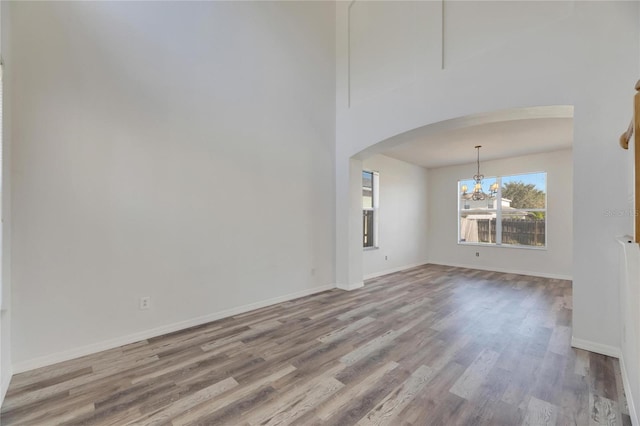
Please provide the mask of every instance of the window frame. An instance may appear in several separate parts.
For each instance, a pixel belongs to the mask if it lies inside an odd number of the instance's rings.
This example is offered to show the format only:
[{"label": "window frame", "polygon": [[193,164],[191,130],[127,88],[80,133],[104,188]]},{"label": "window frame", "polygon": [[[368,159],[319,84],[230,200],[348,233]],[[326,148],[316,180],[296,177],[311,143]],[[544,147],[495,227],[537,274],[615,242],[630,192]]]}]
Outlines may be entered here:
[{"label": "window frame", "polygon": [[[362,207],[363,215],[363,236],[362,240],[363,246],[363,250],[374,250],[379,248],[379,172],[372,170],[363,169],[361,174],[367,173],[371,174],[372,190],[372,207],[368,208]],[[371,211],[373,220],[372,231],[372,245],[368,246],[365,245],[364,218],[364,211]]]},{"label": "window frame", "polygon": [[544,190],[545,198],[545,209],[526,208],[520,209],[529,212],[544,212],[545,230],[544,235],[545,243],[541,246],[534,246],[504,243],[502,241],[502,202],[496,203],[495,208],[490,210],[496,212],[496,242],[467,242],[461,240],[461,221],[463,208],[463,200],[460,193],[461,183],[474,180],[471,178],[465,178],[457,180],[457,244],[465,246],[498,247],[531,250],[548,250],[549,241],[548,236],[548,173],[545,171],[534,171],[530,172],[525,172],[485,177],[484,181],[494,179],[498,184],[498,189],[494,201],[502,199],[502,180],[505,178],[511,178],[526,175],[544,174],[545,178],[545,186]]}]

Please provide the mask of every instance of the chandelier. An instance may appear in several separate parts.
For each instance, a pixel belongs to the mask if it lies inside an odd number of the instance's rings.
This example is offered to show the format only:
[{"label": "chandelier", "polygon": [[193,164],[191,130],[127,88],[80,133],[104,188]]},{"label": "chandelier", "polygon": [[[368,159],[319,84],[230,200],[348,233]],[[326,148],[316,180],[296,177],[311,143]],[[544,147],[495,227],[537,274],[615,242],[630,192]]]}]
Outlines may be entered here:
[{"label": "chandelier", "polygon": [[494,198],[497,192],[498,188],[498,183],[496,182],[490,186],[488,194],[484,192],[482,187],[484,176],[480,173],[479,152],[481,145],[479,145],[474,147],[477,151],[477,172],[473,178],[475,182],[473,190],[471,193],[467,193],[468,189],[467,185],[462,185],[461,189],[462,193],[462,198],[466,200],[480,201],[484,200],[488,198]]}]

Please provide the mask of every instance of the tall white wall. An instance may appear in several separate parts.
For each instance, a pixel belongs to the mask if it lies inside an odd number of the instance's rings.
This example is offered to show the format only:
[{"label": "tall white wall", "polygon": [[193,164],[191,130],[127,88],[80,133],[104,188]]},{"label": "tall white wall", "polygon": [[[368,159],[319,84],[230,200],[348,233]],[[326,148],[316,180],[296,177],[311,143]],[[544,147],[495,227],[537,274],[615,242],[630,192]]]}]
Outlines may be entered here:
[{"label": "tall white wall", "polygon": [[[614,351],[620,347],[617,292],[619,251],[613,237],[630,232],[631,218],[604,214],[607,209],[625,209],[627,205],[625,153],[617,144],[617,137],[627,126],[631,115],[633,87],[639,75],[638,2],[446,2],[443,21],[440,2],[368,2],[337,3],[337,64],[336,179],[338,188],[346,185],[346,159],[375,144],[391,143],[396,135],[440,121],[482,112],[541,105],[574,105],[573,180],[576,184],[573,199],[573,248],[574,307],[573,330],[575,340],[601,351]],[[337,194],[337,253],[353,252],[359,242],[349,237],[345,194]],[[336,265],[338,282],[349,280],[358,260]],[[382,33],[399,34],[392,42],[373,50],[368,44],[380,39]],[[404,64],[400,72],[388,61]],[[406,66],[413,70],[407,78]]]},{"label": "tall white wall", "polygon": [[427,178],[427,169],[399,160],[382,155],[377,155],[362,161],[363,169],[379,172],[379,197],[380,203],[378,211],[378,249],[363,250],[363,272],[365,278],[379,275],[403,269],[428,262],[427,242],[428,195]]},{"label": "tall white wall", "polygon": [[[13,215],[13,364],[18,371],[145,335],[210,318],[227,310],[317,291],[334,285],[334,230],[335,50],[335,5],[330,2],[50,2],[34,3],[12,2],[10,77],[14,95],[12,124],[14,130],[12,211]],[[151,310],[137,310],[140,296],[151,296]]]},{"label": "tall white wall", "polygon": [[[510,272],[571,279],[572,273],[572,154],[571,149],[546,153],[491,161],[481,161],[481,171],[486,176],[501,176],[531,172],[547,171],[547,244],[544,250],[489,246],[467,245],[457,243],[458,228],[457,219],[458,197],[456,189],[457,180],[470,178],[475,172],[475,164],[429,169],[429,259],[431,263]],[[476,258],[476,251],[481,255]]]},{"label": "tall white wall", "polygon": [[[2,302],[0,306],[0,401],[2,401],[8,389],[13,371],[11,352],[12,348],[11,341],[11,277],[10,270],[11,248],[11,211],[10,207],[11,185],[10,167],[11,149],[10,113],[11,97],[11,87],[5,84],[3,89],[2,128],[2,169],[1,208],[2,222],[1,273],[0,278],[2,285]],[[8,48],[9,15],[6,3],[0,3],[0,53],[4,61],[10,60],[10,52]],[[10,71],[5,68],[3,79],[10,77]]]}]

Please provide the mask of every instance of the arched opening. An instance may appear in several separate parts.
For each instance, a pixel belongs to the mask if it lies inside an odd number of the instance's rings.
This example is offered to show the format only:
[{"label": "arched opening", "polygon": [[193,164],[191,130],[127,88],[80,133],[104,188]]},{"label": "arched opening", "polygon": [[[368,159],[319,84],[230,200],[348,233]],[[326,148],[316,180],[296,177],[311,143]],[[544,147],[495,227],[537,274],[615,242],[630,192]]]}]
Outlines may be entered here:
[{"label": "arched opening", "polygon": [[[427,263],[434,263],[563,278],[571,277],[572,259],[572,178],[573,106],[542,106],[503,110],[465,116],[423,126],[397,135],[374,144],[352,156],[349,162],[349,208],[337,211],[348,211],[347,226],[348,250],[343,265],[348,264],[347,274],[341,276],[338,268],[338,287],[351,290],[362,286],[365,279]],[[483,145],[481,161],[482,171],[488,178],[499,176],[506,182],[530,179],[524,175],[537,172],[548,176],[548,190],[543,188],[550,210],[534,212],[546,222],[536,225],[536,232],[550,234],[548,239],[535,235],[531,239],[540,250],[524,250],[514,242],[527,240],[505,235],[504,242],[495,240],[496,217],[487,219],[493,224],[491,244],[467,244],[459,238],[460,213],[458,203],[459,192],[458,181],[473,177],[476,166],[476,145]],[[363,172],[376,172],[379,185],[370,192],[380,195],[370,207],[376,206],[375,212],[368,212],[363,202]],[[534,213],[507,207],[512,219]],[[376,235],[367,235],[368,241],[376,241],[375,247],[363,247],[365,234],[372,232]],[[367,229],[364,225],[373,219],[375,224]],[[496,226],[501,230],[503,221]],[[523,227],[514,220],[512,224]]]}]

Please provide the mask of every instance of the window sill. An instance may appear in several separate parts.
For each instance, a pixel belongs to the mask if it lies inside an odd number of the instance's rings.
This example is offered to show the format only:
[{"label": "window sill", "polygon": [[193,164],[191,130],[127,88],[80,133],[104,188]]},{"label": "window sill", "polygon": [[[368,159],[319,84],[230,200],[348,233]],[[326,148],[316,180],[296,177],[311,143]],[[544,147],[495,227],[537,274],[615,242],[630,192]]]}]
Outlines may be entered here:
[{"label": "window sill", "polygon": [[499,245],[497,244],[481,243],[461,242],[456,243],[460,246],[488,247],[489,248],[500,248],[521,249],[528,250],[545,251],[549,250],[547,246],[525,246],[519,245],[501,244]]},{"label": "window sill", "polygon": [[380,248],[377,246],[373,246],[375,247],[363,247],[363,251],[368,251],[377,250]]}]

